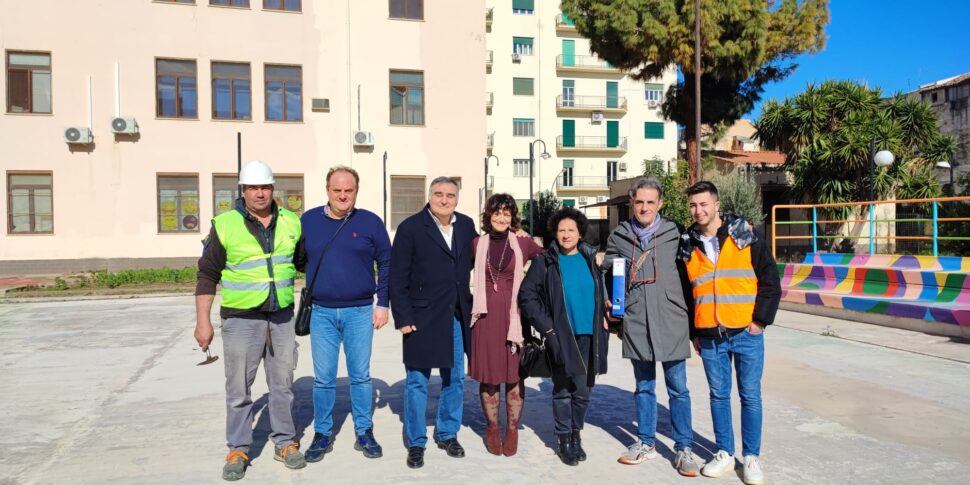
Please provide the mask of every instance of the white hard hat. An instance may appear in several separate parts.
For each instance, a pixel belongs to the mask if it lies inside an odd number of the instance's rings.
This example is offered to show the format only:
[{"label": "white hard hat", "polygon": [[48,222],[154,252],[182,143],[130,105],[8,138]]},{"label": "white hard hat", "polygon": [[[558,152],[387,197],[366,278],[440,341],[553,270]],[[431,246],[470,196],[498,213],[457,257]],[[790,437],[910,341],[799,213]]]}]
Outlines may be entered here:
[{"label": "white hard hat", "polygon": [[252,160],[244,165],[241,169],[239,176],[239,185],[271,185],[275,183],[272,171],[268,165],[264,162],[259,160]]}]

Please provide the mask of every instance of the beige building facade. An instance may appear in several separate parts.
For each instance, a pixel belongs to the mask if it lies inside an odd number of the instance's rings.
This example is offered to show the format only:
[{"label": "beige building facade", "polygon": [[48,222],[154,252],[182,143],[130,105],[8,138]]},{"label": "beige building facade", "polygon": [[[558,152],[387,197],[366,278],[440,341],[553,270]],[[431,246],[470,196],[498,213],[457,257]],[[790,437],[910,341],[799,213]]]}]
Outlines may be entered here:
[{"label": "beige building facade", "polygon": [[0,241],[0,274],[32,274],[97,268],[191,264],[198,256],[212,217],[231,206],[235,188],[237,161],[237,133],[241,135],[241,160],[262,159],[271,165],[277,177],[276,195],[282,205],[298,212],[326,203],[325,174],[333,164],[351,165],[362,174],[358,205],[385,217],[389,230],[425,203],[428,183],[437,175],[459,176],[464,187],[458,210],[471,215],[478,212],[476,190],[484,184],[479,155],[486,152],[485,79],[481,60],[485,51],[484,2],[475,0],[385,1],[213,0],[69,2],[38,0],[0,3],[0,45],[5,61],[0,90],[6,94],[0,121],[0,162],[5,196],[0,202],[7,223]]},{"label": "beige building facade", "polygon": [[[566,205],[580,207],[607,201],[610,182],[642,173],[644,159],[658,158],[666,161],[676,158],[676,124],[662,119],[660,104],[668,87],[677,81],[675,70],[666,71],[661,78],[644,82],[634,80],[590,53],[590,41],[579,35],[570,20],[560,12],[558,0],[487,0],[486,22],[487,122],[488,153],[495,156],[488,160],[489,192],[508,192],[521,202],[529,200],[529,145],[538,139],[545,143],[534,143],[533,193],[551,190]],[[606,220],[606,206],[584,209],[590,219]],[[540,157],[545,147],[550,158]]]}]

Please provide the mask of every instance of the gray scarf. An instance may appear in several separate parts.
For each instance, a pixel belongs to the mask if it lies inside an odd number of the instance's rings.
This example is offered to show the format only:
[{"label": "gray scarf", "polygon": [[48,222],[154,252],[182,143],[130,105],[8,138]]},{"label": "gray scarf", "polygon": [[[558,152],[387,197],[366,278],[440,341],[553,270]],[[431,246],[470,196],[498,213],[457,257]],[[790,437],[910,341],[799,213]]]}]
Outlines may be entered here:
[{"label": "gray scarf", "polygon": [[641,226],[637,219],[634,217],[631,218],[630,222],[635,234],[639,240],[642,248],[646,248],[654,236],[658,228],[659,228],[662,217],[658,214],[655,218],[654,222],[648,227],[645,228]]}]

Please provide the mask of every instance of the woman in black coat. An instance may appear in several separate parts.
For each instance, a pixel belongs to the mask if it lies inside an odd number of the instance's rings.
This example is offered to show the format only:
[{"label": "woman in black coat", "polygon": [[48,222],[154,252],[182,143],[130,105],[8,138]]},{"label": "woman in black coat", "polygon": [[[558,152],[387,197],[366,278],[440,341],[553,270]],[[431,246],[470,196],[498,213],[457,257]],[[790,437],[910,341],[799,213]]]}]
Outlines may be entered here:
[{"label": "woman in black coat", "polygon": [[608,327],[605,318],[605,294],[602,275],[595,261],[595,248],[581,241],[589,224],[587,218],[576,209],[565,207],[549,218],[550,230],[556,239],[545,253],[534,258],[519,291],[519,304],[526,321],[544,336],[553,367],[553,413],[559,444],[558,453],[563,463],[573,466],[586,459],[580,436],[596,375],[607,372]]}]

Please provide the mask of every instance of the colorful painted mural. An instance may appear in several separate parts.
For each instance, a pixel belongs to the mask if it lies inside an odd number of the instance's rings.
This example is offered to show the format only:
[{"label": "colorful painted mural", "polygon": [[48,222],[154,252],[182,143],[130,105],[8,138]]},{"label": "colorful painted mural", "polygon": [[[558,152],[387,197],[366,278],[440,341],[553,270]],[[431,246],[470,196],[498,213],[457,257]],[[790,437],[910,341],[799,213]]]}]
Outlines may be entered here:
[{"label": "colorful painted mural", "polygon": [[970,258],[945,256],[940,257],[899,255],[863,255],[828,253],[808,253],[802,263],[778,264],[779,272],[782,279],[783,301],[824,306],[850,310],[935,321],[970,327]]}]

